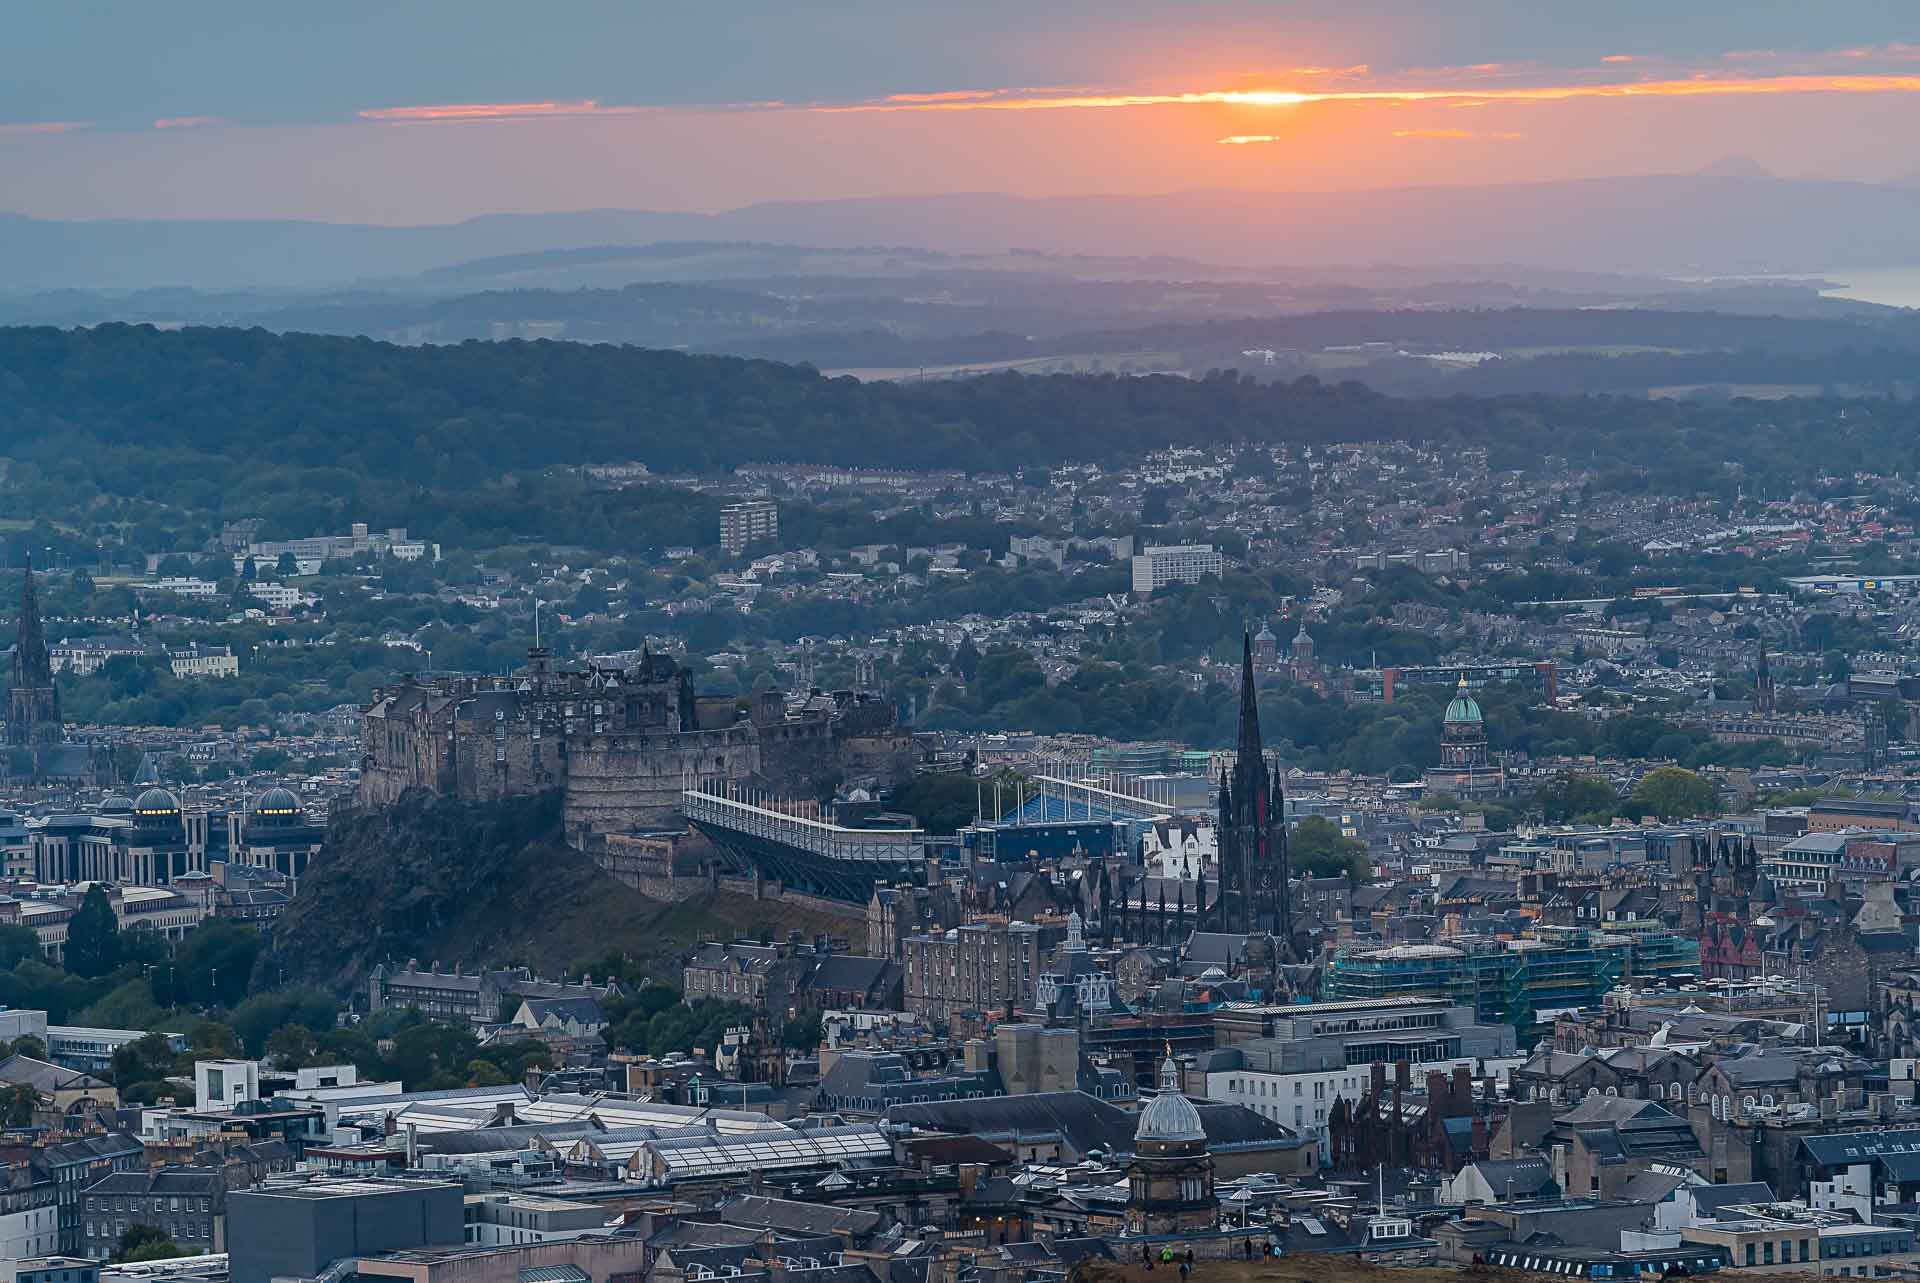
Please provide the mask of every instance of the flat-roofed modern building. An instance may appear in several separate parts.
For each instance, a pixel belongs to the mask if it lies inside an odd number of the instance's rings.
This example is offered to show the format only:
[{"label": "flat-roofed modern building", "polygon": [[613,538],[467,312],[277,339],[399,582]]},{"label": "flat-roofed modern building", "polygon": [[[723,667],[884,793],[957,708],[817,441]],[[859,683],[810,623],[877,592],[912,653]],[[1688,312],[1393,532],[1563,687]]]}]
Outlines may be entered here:
[{"label": "flat-roofed modern building", "polygon": [[315,1278],[336,1261],[369,1253],[465,1245],[463,1186],[454,1182],[394,1178],[323,1179],[276,1182],[229,1195],[229,1257],[232,1283],[268,1283],[276,1277]]}]

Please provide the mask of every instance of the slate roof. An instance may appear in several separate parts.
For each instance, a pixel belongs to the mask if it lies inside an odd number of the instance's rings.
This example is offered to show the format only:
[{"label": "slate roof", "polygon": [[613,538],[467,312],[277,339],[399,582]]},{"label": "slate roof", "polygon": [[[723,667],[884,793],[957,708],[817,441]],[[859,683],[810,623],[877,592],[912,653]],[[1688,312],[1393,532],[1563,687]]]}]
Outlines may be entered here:
[{"label": "slate roof", "polygon": [[46,1096],[60,1091],[110,1090],[110,1085],[99,1078],[20,1054],[14,1054],[0,1061],[0,1082],[27,1085]]},{"label": "slate roof", "polygon": [[[885,1112],[885,1122],[907,1124],[929,1131],[971,1134],[993,1143],[1058,1135],[1081,1154],[1098,1149],[1110,1154],[1132,1153],[1138,1116],[1083,1092],[1049,1092],[1016,1096],[971,1098],[893,1106]],[[1241,1105],[1195,1101],[1194,1105],[1213,1151],[1234,1147],[1291,1147],[1301,1143],[1298,1137],[1281,1125]]]},{"label": "slate roof", "polygon": [[181,1195],[206,1196],[225,1189],[225,1172],[219,1167],[193,1168],[169,1167],[150,1171],[134,1170],[109,1173],[86,1188],[87,1193],[130,1195]]},{"label": "slate roof", "polygon": [[732,1225],[773,1230],[795,1236],[825,1236],[846,1232],[859,1239],[871,1236],[884,1221],[881,1213],[750,1195],[729,1201],[720,1210],[720,1221]]},{"label": "slate roof", "polygon": [[1776,1195],[1770,1186],[1763,1182],[1741,1183],[1698,1186],[1691,1190],[1696,1209],[1696,1215],[1716,1216],[1721,1207],[1775,1202]]},{"label": "slate roof", "polygon": [[537,1024],[543,1024],[549,1014],[564,1023],[570,1020],[588,1026],[604,1025],[606,1020],[598,1001],[589,997],[530,997],[523,1000],[523,1005]]},{"label": "slate roof", "polygon": [[1530,1196],[1554,1184],[1551,1168],[1544,1158],[1523,1158],[1504,1160],[1479,1160],[1471,1164],[1491,1189],[1503,1195],[1510,1189],[1515,1196]]}]

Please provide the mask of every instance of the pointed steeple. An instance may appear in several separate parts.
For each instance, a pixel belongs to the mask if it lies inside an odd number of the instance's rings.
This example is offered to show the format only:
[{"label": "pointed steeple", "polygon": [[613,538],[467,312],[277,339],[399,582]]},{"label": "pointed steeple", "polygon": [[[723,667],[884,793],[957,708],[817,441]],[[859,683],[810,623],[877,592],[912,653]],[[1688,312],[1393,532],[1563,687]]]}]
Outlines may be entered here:
[{"label": "pointed steeple", "polygon": [[57,695],[37,599],[34,576],[29,554],[23,586],[8,705],[7,740],[14,746],[57,744],[64,737]]},{"label": "pointed steeple", "polygon": [[1242,771],[1246,769],[1245,763],[1261,761],[1263,750],[1260,731],[1251,634],[1243,631],[1243,668],[1239,716],[1238,747],[1241,755]]},{"label": "pointed steeple", "polygon": [[25,570],[13,670],[13,685],[34,688],[52,686],[50,661],[37,602],[34,574],[29,553]]}]

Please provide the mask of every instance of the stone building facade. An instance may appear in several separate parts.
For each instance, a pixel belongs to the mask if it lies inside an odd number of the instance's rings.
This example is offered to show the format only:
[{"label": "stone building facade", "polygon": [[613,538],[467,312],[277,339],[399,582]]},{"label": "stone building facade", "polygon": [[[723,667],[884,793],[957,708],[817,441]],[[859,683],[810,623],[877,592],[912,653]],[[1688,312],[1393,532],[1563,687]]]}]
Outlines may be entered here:
[{"label": "stone building facade", "polygon": [[905,942],[905,1008],[913,1014],[943,1020],[958,1010],[991,1013],[1031,1001],[1042,969],[1042,931],[1032,924],[1017,922],[974,922],[945,931],[911,936]]},{"label": "stone building facade", "polygon": [[747,698],[695,696],[689,671],[667,656],[644,652],[632,668],[585,665],[556,667],[548,650],[534,649],[524,670],[510,677],[448,675],[379,690],[361,716],[361,804],[385,807],[416,788],[467,800],[490,800],[562,789],[564,824],[569,842],[584,849],[611,835],[678,827],[683,790],[744,785],[796,797],[822,796],[849,778],[890,782],[911,768],[912,742],[887,703],[844,692],[808,698],[792,708],[778,691]]}]

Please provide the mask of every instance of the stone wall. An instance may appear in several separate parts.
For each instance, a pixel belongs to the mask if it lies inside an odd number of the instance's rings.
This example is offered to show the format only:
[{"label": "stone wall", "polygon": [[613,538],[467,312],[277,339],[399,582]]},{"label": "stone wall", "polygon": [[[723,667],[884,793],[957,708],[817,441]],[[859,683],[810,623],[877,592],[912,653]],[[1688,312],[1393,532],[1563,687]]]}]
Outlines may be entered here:
[{"label": "stone wall", "polygon": [[568,843],[584,849],[603,835],[679,826],[682,791],[695,786],[712,787],[754,779],[759,769],[759,747],[753,726],[743,723],[723,729],[672,735],[576,735],[568,738],[563,822]]},{"label": "stone wall", "polygon": [[764,878],[754,871],[742,875],[724,871],[726,857],[696,831],[631,835],[611,834],[594,842],[591,855],[602,870],[652,899],[678,903],[709,892],[722,891],[765,902],[777,902],[846,918],[851,926],[863,922],[863,910],[847,903],[789,890],[778,880]]}]

